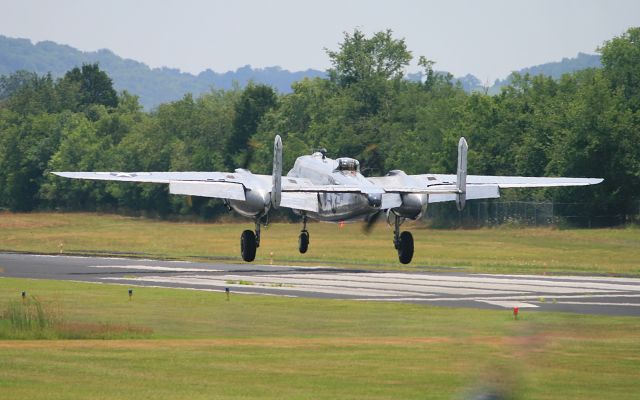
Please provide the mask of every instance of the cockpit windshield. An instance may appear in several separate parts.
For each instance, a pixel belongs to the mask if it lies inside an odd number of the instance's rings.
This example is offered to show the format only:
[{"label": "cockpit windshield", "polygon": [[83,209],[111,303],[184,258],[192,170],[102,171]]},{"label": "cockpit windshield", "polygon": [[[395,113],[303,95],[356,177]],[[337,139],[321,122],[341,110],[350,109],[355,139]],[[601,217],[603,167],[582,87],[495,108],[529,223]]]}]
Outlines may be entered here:
[{"label": "cockpit windshield", "polygon": [[336,160],[338,163],[337,170],[346,173],[354,174],[360,172],[360,168],[359,161],[351,158],[340,158]]}]

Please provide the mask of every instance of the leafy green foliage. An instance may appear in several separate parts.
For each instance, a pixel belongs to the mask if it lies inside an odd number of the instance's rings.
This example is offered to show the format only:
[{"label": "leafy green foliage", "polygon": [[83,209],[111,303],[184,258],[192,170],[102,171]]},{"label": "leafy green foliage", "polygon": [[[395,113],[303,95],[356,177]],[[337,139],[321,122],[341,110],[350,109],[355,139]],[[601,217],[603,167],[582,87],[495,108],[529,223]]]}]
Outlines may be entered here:
[{"label": "leafy green foliage", "polygon": [[640,55],[640,28],[634,28],[601,46],[603,69],[586,69],[556,78],[515,74],[496,96],[476,92],[468,95],[450,75],[434,72],[434,62],[420,56],[421,80],[404,80],[404,69],[413,58],[403,39],[395,39],[389,30],[368,37],[359,30],[344,35],[344,41],[337,50],[326,50],[332,64],[327,78],[304,79],[293,84],[291,93],[278,94],[269,86],[252,83],[243,89],[213,90],[198,97],[187,94],[182,99],[161,105],[151,112],[143,112],[137,97],[126,92],[116,94],[109,78],[95,63],[70,70],[61,79],[22,72],[0,78],[0,207],[16,210],[48,209],[52,208],[114,210],[157,215],[195,214],[208,218],[224,210],[219,201],[169,196],[163,185],[127,185],[69,181],[48,174],[51,170],[194,171],[229,170],[243,166],[257,173],[270,173],[273,137],[279,133],[285,142],[284,167],[292,167],[296,157],[320,147],[328,148],[330,156],[348,156],[360,159],[364,175],[381,175],[392,169],[402,169],[408,173],[451,172],[455,169],[457,139],[464,135],[470,143],[469,171],[476,174],[589,176],[606,178],[604,184],[588,188],[504,192],[509,199],[530,198],[590,202],[584,212],[593,215],[619,215],[623,219],[637,214],[640,193]]},{"label": "leafy green foliage", "polygon": [[105,72],[101,71],[97,64],[85,64],[80,68],[76,67],[66,73],[60,85],[71,87],[75,87],[77,91],[77,101],[80,106],[88,106],[94,104],[100,104],[109,107],[116,107],[118,101],[116,92],[113,87],[111,79]]}]

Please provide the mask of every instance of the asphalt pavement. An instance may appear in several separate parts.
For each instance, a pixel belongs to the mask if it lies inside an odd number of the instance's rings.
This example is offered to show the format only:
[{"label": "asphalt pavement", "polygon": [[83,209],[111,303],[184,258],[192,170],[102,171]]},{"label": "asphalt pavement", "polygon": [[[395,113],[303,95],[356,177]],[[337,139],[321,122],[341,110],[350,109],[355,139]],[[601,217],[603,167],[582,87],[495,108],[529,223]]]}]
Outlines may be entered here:
[{"label": "asphalt pavement", "polygon": [[512,309],[516,307],[524,311],[554,311],[595,314],[640,316],[640,278],[597,276],[561,276],[474,274],[442,272],[388,272],[363,269],[349,270],[327,266],[312,267],[253,264],[226,264],[120,258],[90,257],[12,253],[0,253],[0,277],[65,280],[123,284],[130,286],[151,286],[221,291],[229,288],[231,293],[389,302],[402,302],[446,306],[491,309]]}]

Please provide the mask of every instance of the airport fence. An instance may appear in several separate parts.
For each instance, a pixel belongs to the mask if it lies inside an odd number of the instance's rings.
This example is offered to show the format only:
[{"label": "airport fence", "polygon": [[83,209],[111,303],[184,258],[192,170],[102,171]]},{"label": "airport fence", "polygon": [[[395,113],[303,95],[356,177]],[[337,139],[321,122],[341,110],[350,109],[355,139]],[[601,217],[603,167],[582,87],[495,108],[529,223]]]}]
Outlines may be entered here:
[{"label": "airport fence", "polygon": [[455,207],[448,206],[442,207],[430,207],[427,212],[427,216],[431,221],[432,225],[444,227],[457,226],[492,226],[503,225],[526,226],[562,226],[597,227],[620,226],[629,223],[638,223],[640,219],[640,199],[636,202],[631,214],[589,215],[587,203],[539,202],[523,201],[486,200],[488,201],[471,201],[467,202],[465,209],[462,213],[458,213]]}]

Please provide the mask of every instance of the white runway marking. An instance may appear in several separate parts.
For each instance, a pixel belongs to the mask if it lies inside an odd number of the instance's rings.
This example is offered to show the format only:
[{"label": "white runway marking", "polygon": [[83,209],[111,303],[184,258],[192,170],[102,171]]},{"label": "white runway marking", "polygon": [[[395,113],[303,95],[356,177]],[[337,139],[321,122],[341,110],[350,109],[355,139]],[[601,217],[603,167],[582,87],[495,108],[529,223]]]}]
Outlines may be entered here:
[{"label": "white runway marking", "polygon": [[[326,267],[315,267],[325,272],[312,270],[295,272],[270,270],[262,272],[254,270],[247,273],[219,271],[215,274],[202,274],[216,270],[196,268],[175,268],[148,266],[96,266],[96,268],[135,268],[168,272],[162,275],[140,276],[132,278],[116,277],[106,277],[102,279],[196,288],[231,288],[237,292],[289,296],[326,296],[349,299],[376,301],[409,302],[457,304],[482,304],[505,308],[540,308],[548,304],[586,306],[617,306],[640,307],[640,279],[633,279],[606,277],[528,276],[506,275],[458,275],[425,273],[365,272],[326,271]],[[171,271],[189,273],[185,274],[170,274]]]},{"label": "white runway marking", "polygon": [[523,308],[538,308],[538,306],[533,304],[521,302],[505,301],[498,301],[480,300],[485,303],[502,307],[507,308],[516,308],[514,307]]},{"label": "white runway marking", "polygon": [[640,316],[640,277],[628,278],[604,276],[569,276],[474,274],[450,272],[384,272],[347,270],[326,266],[305,267],[258,264],[220,264],[179,261],[129,259],[122,257],[78,257],[62,255],[30,255],[10,253],[0,253],[4,269],[3,276],[9,276],[48,279],[64,279],[159,287],[170,287],[218,292],[228,287],[234,293],[361,300],[395,302],[410,302],[446,306],[493,308],[511,308],[515,306],[530,310],[546,310]]},{"label": "white runway marking", "polygon": [[563,302],[559,302],[559,304],[581,305],[587,305],[608,306],[627,306],[640,307],[640,303],[622,303],[600,302],[580,302],[572,301],[566,302],[568,301],[561,301]]},{"label": "white runway marking", "polygon": [[153,266],[143,265],[92,265],[88,268],[121,269],[133,270],[156,271],[181,272],[220,272],[223,270],[200,268],[194,268],[172,267]]}]

